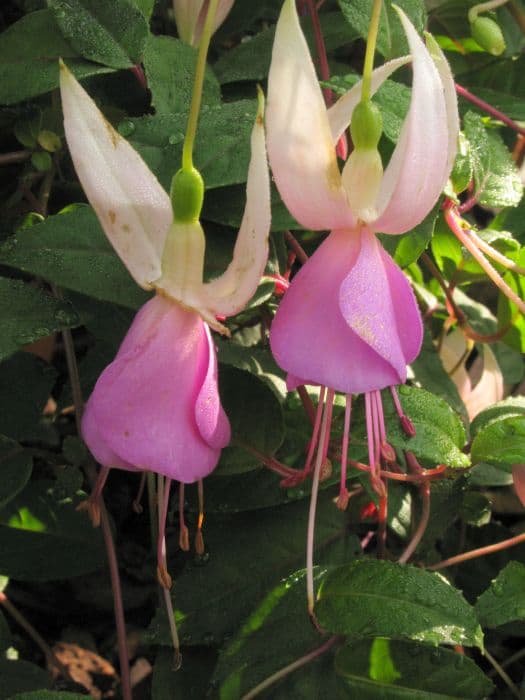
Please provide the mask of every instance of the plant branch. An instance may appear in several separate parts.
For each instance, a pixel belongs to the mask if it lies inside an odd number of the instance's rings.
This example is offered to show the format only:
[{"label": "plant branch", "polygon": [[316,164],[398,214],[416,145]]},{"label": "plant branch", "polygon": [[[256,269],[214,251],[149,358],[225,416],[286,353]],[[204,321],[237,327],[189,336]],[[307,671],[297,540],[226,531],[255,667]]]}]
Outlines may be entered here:
[{"label": "plant branch", "polygon": [[426,567],[428,570],[435,571],[462,563],[469,560],[497,552],[517,545],[525,541],[525,533],[521,533],[521,534],[494,544],[471,550],[444,560],[435,564]]},{"label": "plant branch", "polygon": [[502,112],[475,95],[465,88],[457,83],[455,83],[455,86],[457,94],[470,102],[494,118],[500,121],[521,135],[525,135],[525,129]]}]

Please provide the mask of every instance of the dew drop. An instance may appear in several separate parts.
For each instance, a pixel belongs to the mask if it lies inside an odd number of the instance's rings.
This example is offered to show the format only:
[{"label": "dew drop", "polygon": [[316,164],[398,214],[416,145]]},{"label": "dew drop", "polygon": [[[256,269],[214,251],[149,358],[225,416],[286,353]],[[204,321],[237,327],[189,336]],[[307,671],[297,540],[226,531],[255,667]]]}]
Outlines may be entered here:
[{"label": "dew drop", "polygon": [[118,126],[118,130],[121,135],[125,137],[129,136],[135,131],[135,126],[133,122],[129,120],[123,120]]},{"label": "dew drop", "polygon": [[175,145],[181,142],[184,138],[184,134],[183,134],[179,132],[173,134],[169,136],[168,141],[170,145]]}]

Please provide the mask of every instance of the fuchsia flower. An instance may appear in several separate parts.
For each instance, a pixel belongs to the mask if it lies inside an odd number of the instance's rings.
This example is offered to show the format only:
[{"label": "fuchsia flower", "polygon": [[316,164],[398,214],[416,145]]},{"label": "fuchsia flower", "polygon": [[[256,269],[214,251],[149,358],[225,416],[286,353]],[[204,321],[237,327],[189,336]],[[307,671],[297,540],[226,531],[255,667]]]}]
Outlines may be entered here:
[{"label": "fuchsia flower", "polygon": [[365,392],[371,472],[377,471],[381,460],[392,458],[393,449],[387,445],[379,390],[406,381],[406,366],[418,356],[422,339],[422,326],[416,299],[405,276],[382,247],[374,233],[402,234],[417,225],[434,206],[447,181],[454,160],[459,124],[456,98],[450,69],[434,42],[430,53],[403,12],[398,11],[412,54],[389,62],[372,72],[371,94],[398,68],[412,60],[413,76],[411,104],[397,145],[384,173],[352,153],[340,173],[334,148],[361,98],[361,83],[354,87],[327,110],[292,0],[286,0],[277,27],[269,79],[266,121],[269,160],[280,195],[294,217],[307,229],[332,231],[295,277],[280,305],[271,329],[271,347],[278,364],[287,371],[289,389],[305,383],[328,388],[321,390],[320,407],[326,395],[325,419],[321,422],[319,409],[312,442],[319,441],[318,464],[326,457],[331,406],[334,391],[344,392],[348,397],[343,450],[341,504],[344,508],[344,488],[351,394]]},{"label": "fuchsia flower", "polygon": [[247,202],[232,261],[222,276],[208,283],[203,282],[205,236],[198,220],[187,223],[174,222],[170,198],[133,148],[114,130],[66,67],[61,65],[61,90],[66,136],[77,174],[106,234],[135,281],[145,289],[153,289],[158,293],[140,309],[114,361],[102,373],[86,406],[82,424],[83,438],[101,465],[132,470],[149,470],[187,484],[211,473],[230,438],[230,425],[221,405],[217,385],[217,358],[208,326],[227,334],[216,317],[233,315],[242,309],[255,291],[266,264],[270,223],[269,187],[261,106],[251,135],[252,156],[247,180]]},{"label": "fuchsia flower", "polygon": [[[199,45],[210,1],[208,0],[173,0],[173,8],[178,32],[181,40],[190,45],[196,47]],[[233,5],[235,0],[218,0],[217,8],[214,19],[213,32],[217,30],[224,21],[229,13]]]}]

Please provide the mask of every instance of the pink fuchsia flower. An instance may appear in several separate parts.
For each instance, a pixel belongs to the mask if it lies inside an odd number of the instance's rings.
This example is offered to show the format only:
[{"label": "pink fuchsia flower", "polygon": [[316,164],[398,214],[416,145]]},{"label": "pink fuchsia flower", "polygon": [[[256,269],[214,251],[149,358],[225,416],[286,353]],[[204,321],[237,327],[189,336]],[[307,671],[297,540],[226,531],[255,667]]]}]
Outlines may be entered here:
[{"label": "pink fuchsia flower", "polygon": [[101,375],[87,403],[81,428],[88,447],[104,467],[118,467],[130,470],[149,470],[186,484],[210,474],[218,461],[221,448],[230,442],[230,427],[220,403],[217,385],[217,360],[208,325],[225,334],[228,330],[216,319],[238,313],[254,293],[266,264],[270,223],[269,188],[261,104],[251,138],[252,155],[247,182],[247,204],[230,266],[218,279],[203,283],[204,235],[198,219],[182,223],[174,221],[170,198],[133,148],[114,130],[70,72],[61,65],[61,87],[65,133],[77,174],[106,234],[135,281],[144,289],[155,289],[156,295],[139,311],[114,361]]},{"label": "pink fuchsia flower", "polygon": [[[340,507],[345,507],[349,497],[345,485],[352,393],[364,392],[369,444],[369,459],[373,485],[380,497],[379,517],[385,519],[386,493],[379,475],[380,465],[395,460],[395,453],[386,441],[380,390],[406,381],[406,366],[420,353],[422,326],[416,300],[407,279],[381,246],[374,233],[401,234],[416,226],[434,206],[447,181],[454,160],[459,126],[456,97],[450,69],[434,41],[430,53],[403,12],[398,11],[412,55],[390,61],[372,73],[371,94],[398,68],[412,60],[413,76],[411,103],[396,147],[385,171],[368,152],[353,151],[340,173],[334,146],[349,124],[355,108],[362,98],[359,83],[327,110],[300,25],[293,0],[286,0],[278,21],[268,84],[268,101],[266,121],[269,160],[280,195],[295,219],[307,229],[332,231],[294,278],[280,305],[272,325],[270,343],[277,362],[288,374],[289,389],[304,383],[321,385],[320,399],[304,476],[311,468],[314,452],[317,447],[312,500],[314,504],[318,476],[327,454],[332,404],[335,390],[347,394],[342,451]],[[393,389],[394,399],[406,430],[413,432]],[[309,515],[313,523],[315,504]],[[309,535],[309,554],[313,546]]]},{"label": "pink fuchsia flower", "polygon": [[[173,7],[178,33],[181,41],[198,48],[206,17],[211,0],[173,0]],[[213,27],[213,33],[219,28],[226,18],[230,11],[233,5],[235,0],[218,0]]]}]

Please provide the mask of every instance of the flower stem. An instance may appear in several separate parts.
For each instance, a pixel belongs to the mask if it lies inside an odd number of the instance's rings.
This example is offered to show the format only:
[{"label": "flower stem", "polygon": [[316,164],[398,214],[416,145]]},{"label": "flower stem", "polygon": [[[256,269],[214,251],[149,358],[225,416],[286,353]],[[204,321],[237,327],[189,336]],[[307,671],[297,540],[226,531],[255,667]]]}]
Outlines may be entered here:
[{"label": "flower stem", "polygon": [[513,695],[520,700],[523,698],[523,697],[518,687],[517,687],[503,668],[489,652],[486,648],[483,653],[485,657],[490,663],[499,676],[500,676],[507,686]]},{"label": "flower stem", "polygon": [[520,134],[525,135],[525,129],[509,117],[485,101],[478,97],[462,86],[455,82],[455,86],[457,94],[470,102],[491,116],[507,125],[512,129]]},{"label": "flower stem", "polygon": [[373,68],[375,50],[379,26],[380,17],[382,6],[382,0],[374,0],[369,27],[363,72],[361,96],[361,101],[368,101],[370,98],[371,84],[371,80]]},{"label": "flower stem", "polygon": [[218,2],[218,0],[210,0],[199,48],[189,115],[187,127],[183,146],[182,161],[182,166],[183,170],[193,170],[193,149],[201,103],[207,55],[210,42],[213,31],[213,24]]},{"label": "flower stem", "polygon": [[492,10],[505,4],[509,1],[507,0],[488,0],[488,1],[474,6],[469,10],[468,15],[468,19],[470,23],[474,22],[478,15],[478,14]]},{"label": "flower stem", "polygon": [[469,551],[449,558],[427,567],[428,570],[435,571],[468,561],[468,560],[494,553],[511,547],[519,544],[525,541],[525,533],[521,533],[521,534],[494,544]]}]

